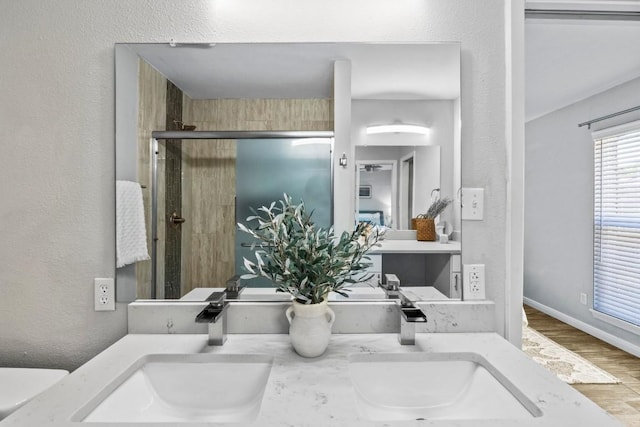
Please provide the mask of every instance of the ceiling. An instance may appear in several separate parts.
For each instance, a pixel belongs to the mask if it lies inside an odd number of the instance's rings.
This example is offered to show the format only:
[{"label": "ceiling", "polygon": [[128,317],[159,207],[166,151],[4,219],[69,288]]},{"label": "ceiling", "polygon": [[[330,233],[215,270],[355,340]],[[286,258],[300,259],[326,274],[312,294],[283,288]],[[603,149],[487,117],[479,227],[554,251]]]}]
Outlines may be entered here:
[{"label": "ceiling", "polygon": [[526,122],[589,97],[640,76],[640,21],[564,20],[541,19],[527,19],[525,25],[525,110]]},{"label": "ceiling", "polygon": [[161,44],[129,44],[128,46],[193,99],[238,98],[329,98],[333,96],[333,63],[338,60],[350,60],[352,69],[352,97],[356,99],[457,99],[460,92],[460,45],[455,43],[257,43],[179,44],[174,47],[167,43]]},{"label": "ceiling", "polygon": [[[334,61],[345,59],[352,63],[352,97],[356,99],[456,99],[460,92],[460,46],[456,44],[388,43],[226,43],[171,46],[167,43],[157,44],[128,44],[132,49],[194,99],[233,98],[328,98],[332,96]],[[525,26],[525,119],[529,121],[640,76],[640,56],[637,52],[640,38],[640,21],[527,19]],[[563,7],[559,2],[527,2],[528,6]],[[581,7],[586,8],[592,4],[582,2]]]}]

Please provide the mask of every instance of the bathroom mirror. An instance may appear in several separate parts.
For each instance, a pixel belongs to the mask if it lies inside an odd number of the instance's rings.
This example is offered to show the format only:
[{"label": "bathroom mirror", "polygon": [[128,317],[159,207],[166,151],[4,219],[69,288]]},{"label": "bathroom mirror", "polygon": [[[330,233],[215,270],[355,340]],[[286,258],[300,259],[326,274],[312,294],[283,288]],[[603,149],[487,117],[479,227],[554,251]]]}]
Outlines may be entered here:
[{"label": "bathroom mirror", "polygon": [[[160,43],[156,44],[116,44],[116,179],[140,183],[142,194],[148,250],[153,259],[140,261],[116,268],[118,301],[154,298],[202,299],[198,289],[224,286],[239,273],[242,243],[234,227],[248,208],[237,206],[243,200],[266,205],[260,196],[294,192],[317,209],[315,219],[331,224],[334,212],[346,213],[348,201],[335,199],[333,176],[334,75],[334,64],[338,59],[351,62],[351,138],[356,158],[349,160],[349,168],[353,168],[356,200],[355,220],[368,211],[385,211],[380,217],[392,231],[407,230],[410,217],[425,210],[435,187],[441,196],[454,198],[460,185],[460,44],[453,43]],[[460,254],[460,231],[459,210],[455,203],[441,219],[457,248],[447,253],[417,254],[420,267],[412,277],[428,276],[427,281],[448,281],[452,270],[451,254]],[[394,123],[421,125],[429,128],[429,135],[391,134],[367,135],[367,126]],[[369,182],[368,169],[394,170],[389,175],[387,203],[394,206],[393,210],[366,204],[378,199],[382,186],[377,182]],[[151,138],[154,131],[222,132],[211,138]],[[252,293],[257,300],[284,297],[265,290]],[[403,265],[403,259],[385,253],[377,256],[389,260],[388,265]],[[373,297],[363,290],[353,293],[353,300]],[[267,183],[276,185],[267,191]],[[290,175],[275,172],[296,172]]]}]

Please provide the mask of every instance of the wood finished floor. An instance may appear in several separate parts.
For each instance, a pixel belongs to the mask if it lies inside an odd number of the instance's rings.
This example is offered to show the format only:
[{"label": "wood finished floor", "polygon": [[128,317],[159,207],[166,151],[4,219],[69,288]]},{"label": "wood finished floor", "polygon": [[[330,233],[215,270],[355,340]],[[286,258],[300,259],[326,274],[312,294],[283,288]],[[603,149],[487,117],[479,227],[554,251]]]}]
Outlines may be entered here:
[{"label": "wood finished floor", "polygon": [[529,326],[556,342],[581,356],[620,379],[623,383],[617,384],[576,384],[572,386],[615,417],[625,425],[631,427],[640,427],[640,359],[558,320],[528,306],[524,308],[529,322]]}]

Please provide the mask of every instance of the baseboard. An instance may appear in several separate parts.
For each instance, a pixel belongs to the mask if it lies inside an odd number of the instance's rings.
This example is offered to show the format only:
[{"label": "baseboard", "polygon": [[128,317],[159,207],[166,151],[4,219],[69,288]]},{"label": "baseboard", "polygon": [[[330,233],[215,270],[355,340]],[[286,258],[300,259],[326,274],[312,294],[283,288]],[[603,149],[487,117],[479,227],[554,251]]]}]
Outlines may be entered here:
[{"label": "baseboard", "polygon": [[524,296],[523,301],[527,305],[528,305],[544,313],[578,329],[603,341],[635,356],[640,358],[640,347],[616,336],[565,314],[559,311],[531,299]]}]

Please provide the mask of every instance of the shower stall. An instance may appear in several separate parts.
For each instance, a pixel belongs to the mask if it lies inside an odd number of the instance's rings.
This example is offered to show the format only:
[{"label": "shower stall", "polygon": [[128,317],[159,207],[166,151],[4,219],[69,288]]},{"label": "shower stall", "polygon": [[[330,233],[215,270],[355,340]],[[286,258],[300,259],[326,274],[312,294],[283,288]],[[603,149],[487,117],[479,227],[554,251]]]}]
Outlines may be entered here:
[{"label": "shower stall", "polygon": [[[151,142],[152,175],[151,204],[151,272],[149,298],[179,298],[197,287],[223,287],[230,278],[243,274],[243,257],[252,258],[250,236],[237,232],[237,222],[243,222],[260,207],[282,198],[284,193],[304,202],[313,215],[314,222],[326,228],[333,223],[332,190],[332,163],[333,131],[154,131]],[[249,286],[271,286],[257,278]]]}]

